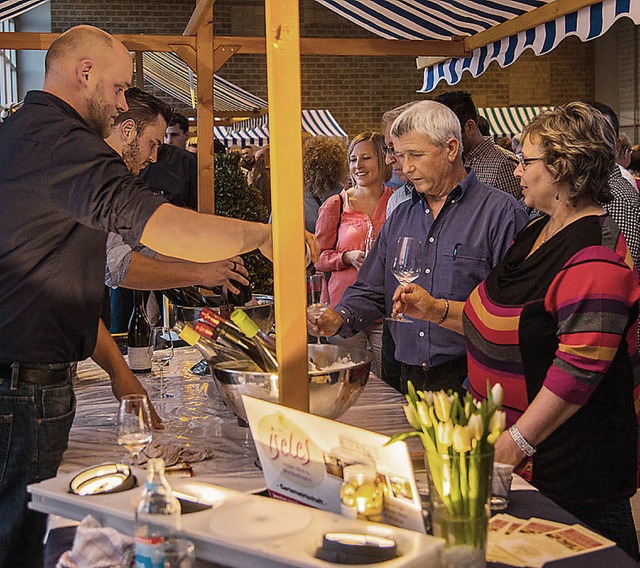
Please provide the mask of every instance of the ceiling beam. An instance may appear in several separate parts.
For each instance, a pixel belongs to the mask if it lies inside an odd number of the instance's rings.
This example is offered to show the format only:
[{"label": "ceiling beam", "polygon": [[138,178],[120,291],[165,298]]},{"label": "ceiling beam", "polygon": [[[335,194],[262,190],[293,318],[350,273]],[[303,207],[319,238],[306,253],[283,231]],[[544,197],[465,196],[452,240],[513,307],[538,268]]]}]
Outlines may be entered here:
[{"label": "ceiling beam", "polygon": [[[453,57],[467,56],[463,41],[421,40],[352,39],[345,38],[300,38],[301,55],[359,56],[415,56],[435,55]],[[244,54],[266,54],[266,41],[264,37],[214,36],[214,47],[231,46],[240,46],[238,52]]]},{"label": "ceiling beam", "polygon": [[[152,35],[132,34],[114,34],[116,38],[123,42],[130,51],[142,51],[173,52],[176,45],[186,46],[196,49],[196,37],[187,36]],[[0,49],[35,50],[47,50],[53,42],[61,34],[53,33],[19,32],[0,32]]]},{"label": "ceiling beam", "polygon": [[231,45],[225,45],[223,46],[216,46],[214,49],[213,63],[214,67],[213,69],[215,74],[234,54],[235,54],[239,51],[240,47],[239,45],[229,46]]},{"label": "ceiling beam", "polygon": [[176,54],[184,63],[188,65],[191,70],[195,72],[197,71],[197,57],[196,50],[188,46],[171,44],[170,48],[171,47]]},{"label": "ceiling beam", "polygon": [[197,35],[200,28],[207,20],[207,18],[211,18],[213,7],[215,0],[198,0],[195,8],[183,33],[184,36],[193,36]]},{"label": "ceiling beam", "polygon": [[531,29],[539,25],[556,19],[567,14],[573,13],[582,8],[601,2],[603,0],[556,0],[482,32],[473,35],[464,39],[464,46],[466,50],[470,52],[476,49],[500,40],[526,30]]},{"label": "ceiling beam", "polygon": [[216,118],[226,118],[224,119],[238,118],[242,119],[247,118],[252,118],[259,117],[267,113],[268,109],[267,108],[257,111],[216,111],[215,114]]}]

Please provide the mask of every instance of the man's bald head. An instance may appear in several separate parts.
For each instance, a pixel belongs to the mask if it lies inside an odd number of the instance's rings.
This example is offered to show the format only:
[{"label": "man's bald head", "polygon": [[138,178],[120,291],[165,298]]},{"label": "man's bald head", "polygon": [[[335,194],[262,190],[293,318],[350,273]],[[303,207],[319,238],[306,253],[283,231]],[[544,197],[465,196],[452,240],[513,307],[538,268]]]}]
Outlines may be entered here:
[{"label": "man's bald head", "polygon": [[75,108],[93,130],[104,138],[108,137],[114,120],[120,113],[128,110],[124,92],[130,85],[133,72],[133,63],[127,48],[118,40],[102,30],[91,26],[83,25],[73,28],[62,34],[51,46],[46,55],[44,90],[57,96]]},{"label": "man's bald head", "polygon": [[70,29],[58,37],[51,45],[46,55],[45,62],[45,77],[50,75],[58,70],[72,59],[82,58],[88,56],[95,56],[96,53],[109,53],[114,47],[115,41],[112,36],[100,29],[92,26],[82,25]]}]

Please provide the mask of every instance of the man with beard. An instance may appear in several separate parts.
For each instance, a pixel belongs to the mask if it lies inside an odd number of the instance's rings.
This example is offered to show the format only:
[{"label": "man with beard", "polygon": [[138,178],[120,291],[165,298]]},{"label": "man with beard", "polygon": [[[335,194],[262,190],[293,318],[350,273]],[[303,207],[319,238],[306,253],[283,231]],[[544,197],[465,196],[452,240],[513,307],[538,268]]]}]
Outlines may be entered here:
[{"label": "man with beard", "polygon": [[240,167],[246,175],[252,170],[256,162],[256,158],[254,155],[254,151],[252,146],[243,146],[241,152],[241,156]]},{"label": "man with beard", "polygon": [[[151,192],[129,172],[121,158],[102,140],[110,135],[115,119],[128,108],[124,93],[132,81],[133,65],[127,47],[107,33],[91,26],[78,26],[61,35],[50,47],[45,60],[44,90],[28,92],[22,109],[11,116],[0,129],[0,342],[0,404],[3,474],[0,483],[0,566],[40,566],[46,517],[28,509],[27,485],[54,476],[62,459],[75,412],[75,399],[71,379],[71,363],[91,356],[102,365],[101,354],[95,353],[103,291],[106,239],[109,232],[119,233],[131,247],[143,244],[164,255],[199,262],[213,262],[259,248],[269,257],[273,256],[270,226],[197,213],[173,206]],[[313,259],[317,258],[317,243],[307,235]]]}]

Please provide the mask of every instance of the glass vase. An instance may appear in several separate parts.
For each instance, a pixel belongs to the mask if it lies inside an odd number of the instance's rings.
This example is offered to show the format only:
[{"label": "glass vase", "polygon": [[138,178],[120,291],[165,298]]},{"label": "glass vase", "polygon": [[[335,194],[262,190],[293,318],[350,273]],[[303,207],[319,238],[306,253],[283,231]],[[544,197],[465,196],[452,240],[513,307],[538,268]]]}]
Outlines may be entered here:
[{"label": "glass vase", "polygon": [[486,548],[488,521],[490,510],[489,504],[493,459],[493,450],[485,451],[473,450],[469,452],[459,453],[450,448],[448,452],[435,452],[427,451],[425,455],[429,483],[431,524],[433,535],[445,539],[445,547],[442,554],[442,568],[483,568],[486,564]]}]

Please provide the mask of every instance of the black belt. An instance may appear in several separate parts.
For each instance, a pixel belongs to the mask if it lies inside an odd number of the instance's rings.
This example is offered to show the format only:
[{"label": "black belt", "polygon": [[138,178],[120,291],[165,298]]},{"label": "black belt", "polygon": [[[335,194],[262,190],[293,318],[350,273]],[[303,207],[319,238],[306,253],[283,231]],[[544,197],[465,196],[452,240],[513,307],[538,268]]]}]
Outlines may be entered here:
[{"label": "black belt", "polygon": [[17,375],[17,383],[23,382],[29,384],[48,385],[62,383],[70,379],[71,375],[70,363],[56,364],[18,363],[0,363],[0,379],[7,380],[11,380],[14,376],[14,368]]}]

